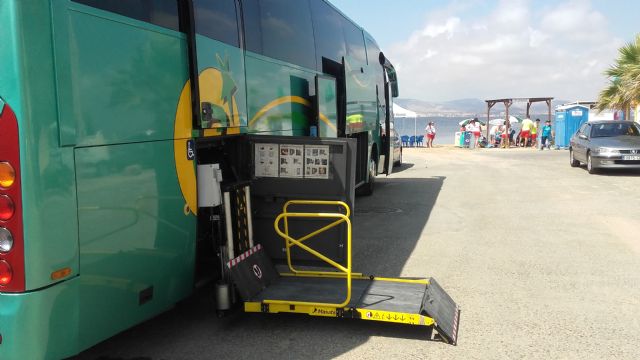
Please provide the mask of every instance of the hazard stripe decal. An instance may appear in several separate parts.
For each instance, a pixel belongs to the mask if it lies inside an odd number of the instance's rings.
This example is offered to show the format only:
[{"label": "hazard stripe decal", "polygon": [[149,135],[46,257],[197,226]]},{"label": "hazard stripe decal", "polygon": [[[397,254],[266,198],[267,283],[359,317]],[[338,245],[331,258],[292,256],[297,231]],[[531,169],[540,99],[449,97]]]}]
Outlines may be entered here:
[{"label": "hazard stripe decal", "polygon": [[243,253],[227,262],[227,267],[230,268],[236,266],[242,261],[246,260],[247,258],[261,250],[262,248],[261,244],[257,244],[257,245],[244,252]]}]

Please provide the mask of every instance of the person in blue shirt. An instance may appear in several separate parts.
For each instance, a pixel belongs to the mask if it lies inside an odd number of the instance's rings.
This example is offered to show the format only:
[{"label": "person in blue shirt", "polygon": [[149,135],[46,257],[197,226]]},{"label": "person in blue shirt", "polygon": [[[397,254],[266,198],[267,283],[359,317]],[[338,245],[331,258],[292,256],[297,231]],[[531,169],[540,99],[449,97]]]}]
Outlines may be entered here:
[{"label": "person in blue shirt", "polygon": [[550,146],[550,142],[552,135],[552,130],[551,123],[548,119],[545,123],[544,127],[542,128],[541,139],[541,145],[540,150],[542,150],[546,147],[549,148]]}]

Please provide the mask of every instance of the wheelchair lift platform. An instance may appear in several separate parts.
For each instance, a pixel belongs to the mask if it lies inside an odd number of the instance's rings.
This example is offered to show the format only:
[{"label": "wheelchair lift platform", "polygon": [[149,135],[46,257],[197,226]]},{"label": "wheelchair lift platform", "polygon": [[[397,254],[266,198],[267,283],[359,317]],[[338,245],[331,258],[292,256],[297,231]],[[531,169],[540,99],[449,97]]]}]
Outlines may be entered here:
[{"label": "wheelchair lift platform", "polygon": [[[460,310],[454,301],[433,278],[388,278],[369,276],[351,272],[351,235],[350,210],[346,203],[338,201],[293,200],[286,203],[281,214],[276,219],[274,225],[276,232],[284,239],[289,272],[279,273],[260,244],[226,263],[235,286],[244,302],[244,311],[249,312],[276,313],[297,313],[315,316],[348,318],[433,327],[447,343],[456,345],[457,341]],[[340,264],[307,246],[304,241],[339,225],[344,225],[347,235],[346,264]],[[292,247],[300,248],[332,266],[332,271],[313,271],[296,269],[291,258]],[[335,220],[329,224],[302,237],[295,239],[288,234],[289,223],[297,218],[314,218]],[[289,205],[303,206],[307,205],[320,206],[325,205],[342,207],[343,213],[288,212]]]}]

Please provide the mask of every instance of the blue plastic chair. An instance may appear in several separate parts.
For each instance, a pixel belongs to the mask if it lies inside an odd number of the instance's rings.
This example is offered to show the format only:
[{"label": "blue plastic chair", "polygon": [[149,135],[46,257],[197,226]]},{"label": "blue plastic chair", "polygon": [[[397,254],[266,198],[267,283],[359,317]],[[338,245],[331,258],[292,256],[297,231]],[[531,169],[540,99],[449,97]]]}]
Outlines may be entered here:
[{"label": "blue plastic chair", "polygon": [[408,146],[409,144],[409,136],[407,135],[402,135],[401,137],[401,141],[403,146]]},{"label": "blue plastic chair", "polygon": [[417,146],[424,146],[423,141],[424,143],[424,135],[419,135],[421,136],[418,136],[416,140],[417,144]]},{"label": "blue plastic chair", "polygon": [[410,136],[409,141],[411,147],[413,147],[416,141],[416,136]]}]

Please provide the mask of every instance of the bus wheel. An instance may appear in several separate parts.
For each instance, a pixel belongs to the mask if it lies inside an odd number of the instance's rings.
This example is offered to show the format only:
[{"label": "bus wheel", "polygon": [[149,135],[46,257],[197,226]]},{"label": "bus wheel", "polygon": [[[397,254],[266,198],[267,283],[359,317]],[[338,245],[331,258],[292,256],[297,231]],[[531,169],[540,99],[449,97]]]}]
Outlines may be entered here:
[{"label": "bus wheel", "polygon": [[367,182],[359,188],[359,195],[368,196],[372,195],[374,191],[375,179],[377,172],[377,162],[373,159],[375,159],[375,153],[373,158],[369,161],[369,178]]}]

